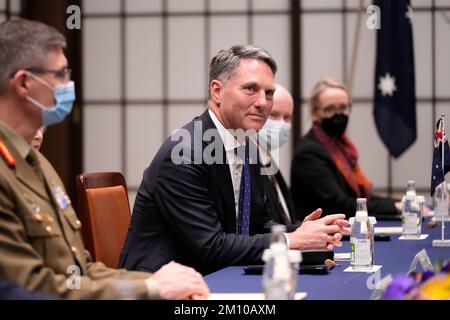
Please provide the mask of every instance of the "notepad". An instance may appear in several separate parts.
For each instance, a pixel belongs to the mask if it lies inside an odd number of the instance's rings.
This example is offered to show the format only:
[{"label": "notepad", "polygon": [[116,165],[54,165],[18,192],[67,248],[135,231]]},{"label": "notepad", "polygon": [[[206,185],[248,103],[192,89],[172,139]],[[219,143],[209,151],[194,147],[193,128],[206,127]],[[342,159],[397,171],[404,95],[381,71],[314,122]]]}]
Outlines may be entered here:
[{"label": "notepad", "polygon": [[[238,292],[240,293],[214,293],[210,294],[209,300],[265,300],[264,294],[262,293],[242,293]],[[302,300],[306,299],[308,293],[304,292],[297,292],[294,297],[295,300]]]},{"label": "notepad", "polygon": [[342,272],[347,272],[364,273],[372,273],[377,272],[380,268],[381,270],[382,265],[373,265],[373,266],[365,268],[361,267],[362,268],[353,268],[351,265]]},{"label": "notepad", "polygon": [[427,238],[428,238],[428,234],[422,234],[418,236],[413,237],[415,236],[403,236],[403,235],[398,238],[400,240],[423,240]]}]

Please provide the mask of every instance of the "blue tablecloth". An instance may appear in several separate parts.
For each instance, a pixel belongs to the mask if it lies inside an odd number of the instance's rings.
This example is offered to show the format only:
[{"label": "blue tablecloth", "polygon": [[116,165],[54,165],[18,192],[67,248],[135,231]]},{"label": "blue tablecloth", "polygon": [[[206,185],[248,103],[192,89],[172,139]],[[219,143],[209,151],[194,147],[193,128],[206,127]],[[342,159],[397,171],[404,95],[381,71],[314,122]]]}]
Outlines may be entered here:
[{"label": "blue tablecloth", "polygon": [[[396,275],[406,274],[415,255],[422,249],[426,249],[432,263],[437,260],[450,258],[450,247],[432,247],[432,239],[441,239],[441,223],[437,224],[435,228],[428,228],[425,221],[422,228],[422,233],[430,234],[426,240],[398,240],[399,235],[391,235],[391,241],[375,241],[375,264],[382,265],[379,276],[382,278],[389,274]],[[373,274],[363,273],[353,273],[343,272],[349,265],[349,261],[341,262],[326,275],[309,275],[301,274],[298,278],[298,291],[307,292],[309,299],[318,299],[322,300],[331,299],[369,299],[373,290],[369,289],[374,280]],[[245,275],[241,266],[226,268],[206,276],[205,280],[213,293],[246,292],[262,292],[262,275]],[[401,221],[379,221],[376,226],[401,226]],[[349,241],[344,241],[342,248],[336,248],[334,252],[349,252]],[[446,239],[450,239],[450,222],[447,222],[445,231]],[[367,283],[369,279],[369,287]]]}]

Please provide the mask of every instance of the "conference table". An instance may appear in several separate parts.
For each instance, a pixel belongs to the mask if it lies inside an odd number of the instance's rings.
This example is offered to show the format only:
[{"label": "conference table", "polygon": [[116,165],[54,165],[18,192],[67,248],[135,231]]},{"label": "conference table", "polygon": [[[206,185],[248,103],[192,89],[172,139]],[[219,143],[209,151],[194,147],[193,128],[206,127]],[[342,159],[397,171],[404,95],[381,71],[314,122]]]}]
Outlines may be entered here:
[{"label": "conference table", "polygon": [[[349,261],[338,261],[336,266],[326,274],[299,274],[297,291],[306,292],[308,300],[369,300],[372,294],[373,285],[377,279],[379,280],[390,274],[394,277],[407,274],[410,266],[415,256],[420,250],[425,249],[432,263],[440,259],[450,259],[450,247],[432,247],[432,239],[441,239],[441,222],[437,223],[433,229],[426,226],[429,218],[425,218],[422,227],[422,234],[429,234],[428,238],[421,240],[399,240],[399,234],[390,234],[390,241],[375,241],[375,265],[383,265],[377,274],[361,272],[343,272],[350,265]],[[262,293],[262,275],[244,275],[243,266],[232,266],[205,276],[206,281],[212,293]],[[393,221],[378,221],[376,227],[401,227],[401,220]],[[333,249],[335,253],[348,253],[350,249],[349,241],[344,241],[342,247]],[[446,221],[445,235],[446,239],[450,239],[450,222]],[[420,263],[416,268],[421,271]]]}]

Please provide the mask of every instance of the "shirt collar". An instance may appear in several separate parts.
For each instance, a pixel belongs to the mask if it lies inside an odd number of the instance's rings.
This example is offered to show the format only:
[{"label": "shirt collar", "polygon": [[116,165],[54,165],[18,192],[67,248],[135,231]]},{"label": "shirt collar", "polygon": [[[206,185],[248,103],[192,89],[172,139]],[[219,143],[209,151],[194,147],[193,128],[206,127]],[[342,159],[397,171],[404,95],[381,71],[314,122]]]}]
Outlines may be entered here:
[{"label": "shirt collar", "polygon": [[211,109],[208,110],[208,111],[211,118],[218,131],[223,142],[224,146],[226,152],[230,151],[242,145],[246,145],[243,143],[239,143],[229,131],[225,128]]},{"label": "shirt collar", "polygon": [[0,129],[3,133],[5,137],[13,146],[17,151],[22,158],[25,159],[28,155],[31,149],[31,145],[20,135],[17,133],[12,129],[5,123],[1,121],[0,122]]}]

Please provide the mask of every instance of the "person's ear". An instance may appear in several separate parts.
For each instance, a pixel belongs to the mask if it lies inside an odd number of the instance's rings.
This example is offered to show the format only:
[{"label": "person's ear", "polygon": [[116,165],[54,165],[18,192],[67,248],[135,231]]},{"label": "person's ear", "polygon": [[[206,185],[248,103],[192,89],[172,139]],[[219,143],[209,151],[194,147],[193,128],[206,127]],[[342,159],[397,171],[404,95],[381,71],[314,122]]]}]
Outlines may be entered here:
[{"label": "person's ear", "polygon": [[214,79],[216,80],[212,80],[210,84],[210,92],[211,98],[216,105],[219,106],[221,102],[222,98],[222,95],[224,86],[222,82],[218,80]]},{"label": "person's ear", "polygon": [[19,96],[24,97],[28,95],[29,88],[27,84],[28,78],[28,73],[24,70],[20,70],[15,73],[15,74],[10,80],[10,84],[12,88]]},{"label": "person's ear", "polygon": [[311,110],[311,117],[313,122],[317,122],[320,123],[321,121],[321,119],[319,115],[319,109],[314,107]]}]

